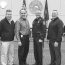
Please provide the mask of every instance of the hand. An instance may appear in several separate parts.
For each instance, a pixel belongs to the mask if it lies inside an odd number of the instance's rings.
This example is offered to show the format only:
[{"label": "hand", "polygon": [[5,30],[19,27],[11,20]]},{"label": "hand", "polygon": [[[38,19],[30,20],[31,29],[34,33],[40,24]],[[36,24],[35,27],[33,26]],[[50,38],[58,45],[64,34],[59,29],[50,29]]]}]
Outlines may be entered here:
[{"label": "hand", "polygon": [[23,36],[24,35],[21,35],[21,39]]},{"label": "hand", "polygon": [[23,44],[20,42],[18,42],[18,46],[21,46]]},{"label": "hand", "polygon": [[58,42],[55,42],[54,45],[56,47],[58,47]]},{"label": "hand", "polygon": [[40,38],[39,41],[39,42],[43,42]]}]

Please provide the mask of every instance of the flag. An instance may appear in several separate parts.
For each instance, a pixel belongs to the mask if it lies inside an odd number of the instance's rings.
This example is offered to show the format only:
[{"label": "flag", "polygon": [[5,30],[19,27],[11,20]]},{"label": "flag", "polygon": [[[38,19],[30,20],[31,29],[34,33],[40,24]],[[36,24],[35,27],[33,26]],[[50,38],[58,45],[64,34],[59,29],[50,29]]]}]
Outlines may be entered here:
[{"label": "flag", "polygon": [[26,8],[26,2],[27,1],[23,0],[23,6],[24,4]]},{"label": "flag", "polygon": [[47,20],[48,22],[49,18],[48,6],[47,0],[46,0],[45,5],[44,14],[44,18],[46,22]]}]

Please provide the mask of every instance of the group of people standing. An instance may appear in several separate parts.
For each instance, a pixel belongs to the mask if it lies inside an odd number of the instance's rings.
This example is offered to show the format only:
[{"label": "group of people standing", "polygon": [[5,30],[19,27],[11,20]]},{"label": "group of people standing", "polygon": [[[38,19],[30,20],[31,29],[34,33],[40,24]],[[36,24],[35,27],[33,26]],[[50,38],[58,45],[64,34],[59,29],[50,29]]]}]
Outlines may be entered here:
[{"label": "group of people standing", "polygon": [[[28,65],[26,64],[26,60],[29,50],[29,39],[31,34],[29,22],[27,19],[27,12],[24,6],[20,11],[20,13],[19,11],[20,17],[16,22],[15,24],[14,21],[12,19],[12,10],[6,10],[6,14],[5,18],[0,21],[0,29],[1,45],[1,64],[4,65],[13,65],[14,55],[14,46],[13,42],[14,38],[15,35],[18,43],[18,53],[19,65]],[[61,46],[63,31],[63,22],[59,19],[58,14],[58,13],[55,9],[52,13],[52,18],[48,28],[47,39],[49,40],[49,44],[51,59],[51,63],[48,65],[61,65]],[[42,45],[44,44],[44,40],[46,37],[46,28],[45,21],[41,16],[41,12],[39,11],[35,14],[36,16],[36,17],[33,22],[32,27],[32,33],[34,48],[34,52],[35,62],[36,60],[35,65],[43,65],[43,54]]]}]

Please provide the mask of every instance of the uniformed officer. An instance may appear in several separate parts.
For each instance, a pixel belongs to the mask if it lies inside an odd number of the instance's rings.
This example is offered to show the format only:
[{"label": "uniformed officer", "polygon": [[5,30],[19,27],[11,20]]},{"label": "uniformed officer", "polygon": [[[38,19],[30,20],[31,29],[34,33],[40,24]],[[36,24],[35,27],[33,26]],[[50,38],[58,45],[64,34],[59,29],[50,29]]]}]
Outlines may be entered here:
[{"label": "uniformed officer", "polygon": [[48,34],[47,38],[49,41],[49,45],[51,58],[51,64],[49,65],[61,65],[61,44],[63,31],[63,22],[59,19],[57,10],[53,10],[52,14],[52,18],[48,28]]},{"label": "uniformed officer", "polygon": [[[27,19],[27,12],[25,7],[24,5],[20,11],[20,16],[19,20],[16,21],[16,26],[15,24],[16,28],[16,37],[18,41],[19,46],[18,49],[18,55],[19,61],[19,65],[26,65],[26,60],[29,49],[29,40],[30,28],[29,21]],[[20,43],[20,41],[21,41],[21,42]]]},{"label": "uniformed officer", "polygon": [[44,19],[41,17],[41,12],[39,10],[36,14],[36,17],[33,22],[32,29],[32,33],[34,44],[34,55],[36,63],[34,64],[38,65],[42,65],[42,60],[43,58],[42,53],[43,55],[42,48],[42,44],[44,44],[44,40],[46,33],[46,28]]}]

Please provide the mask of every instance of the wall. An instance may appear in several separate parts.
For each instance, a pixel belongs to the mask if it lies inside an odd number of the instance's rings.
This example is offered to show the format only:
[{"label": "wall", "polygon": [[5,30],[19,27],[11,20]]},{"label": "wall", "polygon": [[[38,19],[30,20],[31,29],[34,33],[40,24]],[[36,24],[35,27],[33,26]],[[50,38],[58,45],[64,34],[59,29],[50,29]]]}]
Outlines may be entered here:
[{"label": "wall", "polygon": [[[6,9],[12,9],[13,13],[13,19],[16,23],[16,21],[19,17],[19,11],[21,8],[22,4],[22,0],[3,0],[6,1],[8,3],[7,7],[5,9],[1,9],[0,7],[0,21],[3,17],[4,19]],[[51,18],[51,14],[54,9],[56,10],[57,9],[59,13],[59,17],[61,18],[65,25],[65,0],[48,0],[48,2],[49,14],[50,18],[48,22],[49,23]],[[35,17],[35,15],[31,14],[31,12],[29,10],[29,5],[31,1],[34,1],[32,0],[26,0],[27,8],[28,14],[28,18],[30,25],[30,27],[32,27],[32,23]],[[39,0],[42,2],[43,6],[43,10],[42,15],[44,11],[45,0]],[[1,3],[2,0],[0,0]]]}]

